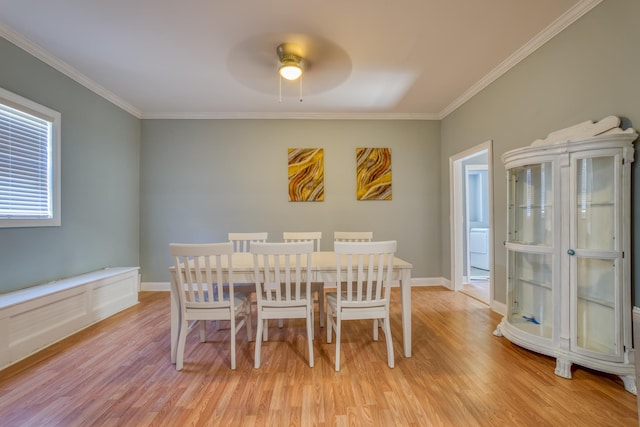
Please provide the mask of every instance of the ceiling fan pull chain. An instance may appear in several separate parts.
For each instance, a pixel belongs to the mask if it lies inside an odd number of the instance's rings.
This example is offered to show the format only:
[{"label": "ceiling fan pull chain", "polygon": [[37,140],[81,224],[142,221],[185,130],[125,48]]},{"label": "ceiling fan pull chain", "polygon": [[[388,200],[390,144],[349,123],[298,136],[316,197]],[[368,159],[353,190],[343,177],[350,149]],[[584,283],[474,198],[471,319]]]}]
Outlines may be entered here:
[{"label": "ceiling fan pull chain", "polygon": [[279,103],[283,102],[282,101],[282,78],[279,74]]},{"label": "ceiling fan pull chain", "polygon": [[303,102],[302,93],[302,74],[299,78],[299,102]]}]

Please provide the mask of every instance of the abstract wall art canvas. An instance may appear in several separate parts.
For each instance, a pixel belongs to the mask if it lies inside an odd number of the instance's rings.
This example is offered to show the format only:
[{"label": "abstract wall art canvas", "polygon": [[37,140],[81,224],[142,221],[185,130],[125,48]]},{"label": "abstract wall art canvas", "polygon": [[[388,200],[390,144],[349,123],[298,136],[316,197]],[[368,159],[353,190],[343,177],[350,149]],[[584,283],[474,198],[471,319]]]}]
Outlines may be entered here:
[{"label": "abstract wall art canvas", "polygon": [[288,148],[288,179],[289,201],[324,201],[324,153],[322,148]]},{"label": "abstract wall art canvas", "polygon": [[389,148],[356,148],[356,157],[357,165],[356,169],[357,175],[357,200],[392,200],[391,152]]}]

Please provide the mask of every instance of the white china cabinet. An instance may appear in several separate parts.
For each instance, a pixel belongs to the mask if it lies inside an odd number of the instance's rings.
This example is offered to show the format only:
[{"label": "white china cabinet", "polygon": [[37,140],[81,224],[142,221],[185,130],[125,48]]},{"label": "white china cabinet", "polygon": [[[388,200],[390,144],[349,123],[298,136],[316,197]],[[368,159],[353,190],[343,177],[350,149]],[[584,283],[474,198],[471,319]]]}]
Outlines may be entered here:
[{"label": "white china cabinet", "polygon": [[586,122],[551,134],[544,140],[539,140],[526,147],[507,152],[502,157],[507,173],[507,203],[508,207],[506,251],[507,257],[507,313],[497,328],[495,334],[525,348],[556,358],[555,374],[570,379],[573,364],[621,376],[627,390],[636,394],[634,358],[632,342],[632,312],[630,276],[630,174],[634,151],[633,142],[638,136],[633,129],[621,130],[618,117],[608,117],[596,123]]}]

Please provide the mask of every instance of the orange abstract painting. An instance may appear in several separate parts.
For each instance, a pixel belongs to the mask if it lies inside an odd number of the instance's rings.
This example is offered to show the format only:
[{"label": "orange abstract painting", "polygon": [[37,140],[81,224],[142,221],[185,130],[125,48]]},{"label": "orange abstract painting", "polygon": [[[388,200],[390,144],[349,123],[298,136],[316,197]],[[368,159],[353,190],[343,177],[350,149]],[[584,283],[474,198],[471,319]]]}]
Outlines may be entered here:
[{"label": "orange abstract painting", "polygon": [[389,148],[356,148],[357,170],[357,200],[392,200],[391,161],[391,154]]},{"label": "orange abstract painting", "polygon": [[324,201],[324,162],[323,149],[319,148],[290,148],[288,151],[288,171],[289,193],[289,201]]}]

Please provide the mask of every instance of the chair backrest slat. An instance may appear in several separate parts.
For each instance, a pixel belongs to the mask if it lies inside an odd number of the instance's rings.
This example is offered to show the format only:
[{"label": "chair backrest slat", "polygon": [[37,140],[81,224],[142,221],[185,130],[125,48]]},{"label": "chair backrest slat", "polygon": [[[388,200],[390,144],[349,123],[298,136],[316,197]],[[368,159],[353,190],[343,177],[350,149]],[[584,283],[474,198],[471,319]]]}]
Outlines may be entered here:
[{"label": "chair backrest slat", "polygon": [[311,255],[313,251],[313,242],[309,241],[290,243],[258,243],[252,244],[251,250],[254,260],[254,274],[256,278],[256,294],[259,305],[262,301],[294,303],[310,296],[311,264]]},{"label": "chair backrest slat", "polygon": [[314,242],[314,251],[320,251],[320,244],[322,236],[322,232],[283,232],[283,240],[288,243],[295,242],[301,242],[310,241]]},{"label": "chair backrest slat", "polygon": [[369,242],[373,240],[373,232],[368,231],[360,232],[354,232],[334,231],[334,241],[351,242]]},{"label": "chair backrest slat", "polygon": [[[234,286],[232,261],[233,245],[230,241],[223,243],[197,244],[183,244],[173,243],[169,245],[171,254],[174,259],[174,267],[176,272],[177,284],[179,290],[178,295],[182,306],[193,308],[207,308],[229,306],[233,306],[233,300]],[[226,277],[223,271],[226,267],[228,273]],[[225,297],[225,285],[229,295]]]},{"label": "chair backrest slat", "polygon": [[250,252],[250,248],[251,244],[258,242],[266,242],[268,238],[268,232],[229,232],[228,235],[228,240],[233,243],[233,247],[235,252]]},{"label": "chair backrest slat", "polygon": [[[337,264],[337,273],[336,286],[338,293],[345,292],[346,302],[371,302],[385,300],[389,298],[394,256],[397,246],[397,241],[384,241],[382,242],[334,242],[334,248]],[[342,299],[338,298],[339,304]]]}]

